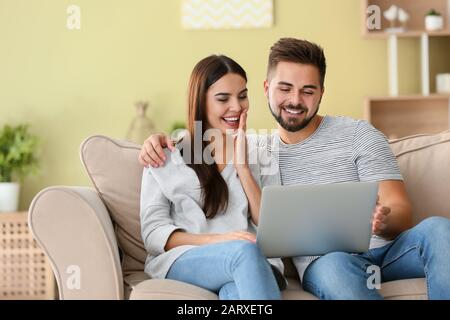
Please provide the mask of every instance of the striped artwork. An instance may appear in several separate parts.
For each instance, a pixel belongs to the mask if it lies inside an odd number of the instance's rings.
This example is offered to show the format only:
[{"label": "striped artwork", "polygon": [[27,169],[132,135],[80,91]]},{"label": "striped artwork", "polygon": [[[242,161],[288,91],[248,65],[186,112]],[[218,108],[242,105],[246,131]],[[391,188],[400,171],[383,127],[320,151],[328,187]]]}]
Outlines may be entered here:
[{"label": "striped artwork", "polygon": [[273,24],[273,0],[182,0],[182,26],[186,29],[230,29],[253,28],[270,28]]}]

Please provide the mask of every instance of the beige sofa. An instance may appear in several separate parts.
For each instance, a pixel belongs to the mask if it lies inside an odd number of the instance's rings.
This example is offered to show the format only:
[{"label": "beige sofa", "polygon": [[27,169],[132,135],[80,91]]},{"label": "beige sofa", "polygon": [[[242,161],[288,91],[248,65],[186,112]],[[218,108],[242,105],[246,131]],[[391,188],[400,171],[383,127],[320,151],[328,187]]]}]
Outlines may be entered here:
[{"label": "beige sofa", "polygon": [[[217,295],[204,289],[187,284],[170,280],[151,280],[143,271],[146,254],[140,234],[139,213],[139,203],[142,168],[137,159],[140,146],[102,136],[95,136],[87,139],[81,146],[81,159],[95,188],[61,186],[47,188],[35,196],[29,211],[29,225],[36,239],[50,259],[58,285],[60,299],[217,299]],[[398,159],[414,209],[415,223],[430,215],[450,216],[450,131],[437,135],[422,135],[391,141],[390,145]],[[426,299],[426,286],[423,278],[382,283],[381,292],[386,299]],[[283,292],[283,299],[317,299],[310,294],[302,290],[296,273],[290,260],[286,260],[286,275],[289,279],[289,288]]]}]

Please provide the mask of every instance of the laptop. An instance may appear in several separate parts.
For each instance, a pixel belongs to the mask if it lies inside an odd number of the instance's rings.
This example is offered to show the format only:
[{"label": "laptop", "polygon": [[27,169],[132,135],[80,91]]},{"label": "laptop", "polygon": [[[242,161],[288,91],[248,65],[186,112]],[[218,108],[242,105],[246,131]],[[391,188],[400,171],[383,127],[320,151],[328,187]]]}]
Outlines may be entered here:
[{"label": "laptop", "polygon": [[263,189],[262,195],[259,224],[257,231],[257,243],[264,255],[268,258],[323,255],[332,252],[362,253],[368,250],[371,237],[371,223],[372,215],[376,205],[378,190],[378,182],[357,182],[351,183],[315,185],[280,186],[268,186]]}]

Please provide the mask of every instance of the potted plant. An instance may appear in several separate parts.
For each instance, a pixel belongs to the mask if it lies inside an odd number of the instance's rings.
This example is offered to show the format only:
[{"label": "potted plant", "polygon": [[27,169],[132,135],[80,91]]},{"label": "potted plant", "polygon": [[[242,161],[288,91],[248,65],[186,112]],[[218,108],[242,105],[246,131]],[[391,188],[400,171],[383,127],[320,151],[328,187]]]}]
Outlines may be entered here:
[{"label": "potted plant", "polygon": [[426,14],[425,21],[425,27],[427,31],[433,31],[440,30],[443,28],[444,22],[442,15],[440,13],[433,9],[432,9]]},{"label": "potted plant", "polygon": [[16,181],[33,172],[37,169],[38,161],[36,155],[36,150],[38,142],[37,137],[28,132],[28,125],[23,125],[13,126],[5,125],[0,131],[0,212],[10,212],[17,211],[19,201],[20,183]]}]

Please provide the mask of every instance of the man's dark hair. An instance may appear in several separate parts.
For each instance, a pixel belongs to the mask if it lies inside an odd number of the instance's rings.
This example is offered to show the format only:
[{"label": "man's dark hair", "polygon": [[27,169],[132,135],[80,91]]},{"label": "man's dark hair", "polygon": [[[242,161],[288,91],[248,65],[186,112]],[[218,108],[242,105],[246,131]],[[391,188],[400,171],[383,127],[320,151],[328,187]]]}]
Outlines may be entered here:
[{"label": "man's dark hair", "polygon": [[318,45],[305,40],[303,40],[292,38],[282,38],[272,46],[270,52],[268,66],[268,71],[267,75],[268,79],[271,77],[271,73],[275,70],[279,62],[291,62],[316,66],[319,69],[321,86],[323,89],[326,72],[326,60],[323,49]]}]

